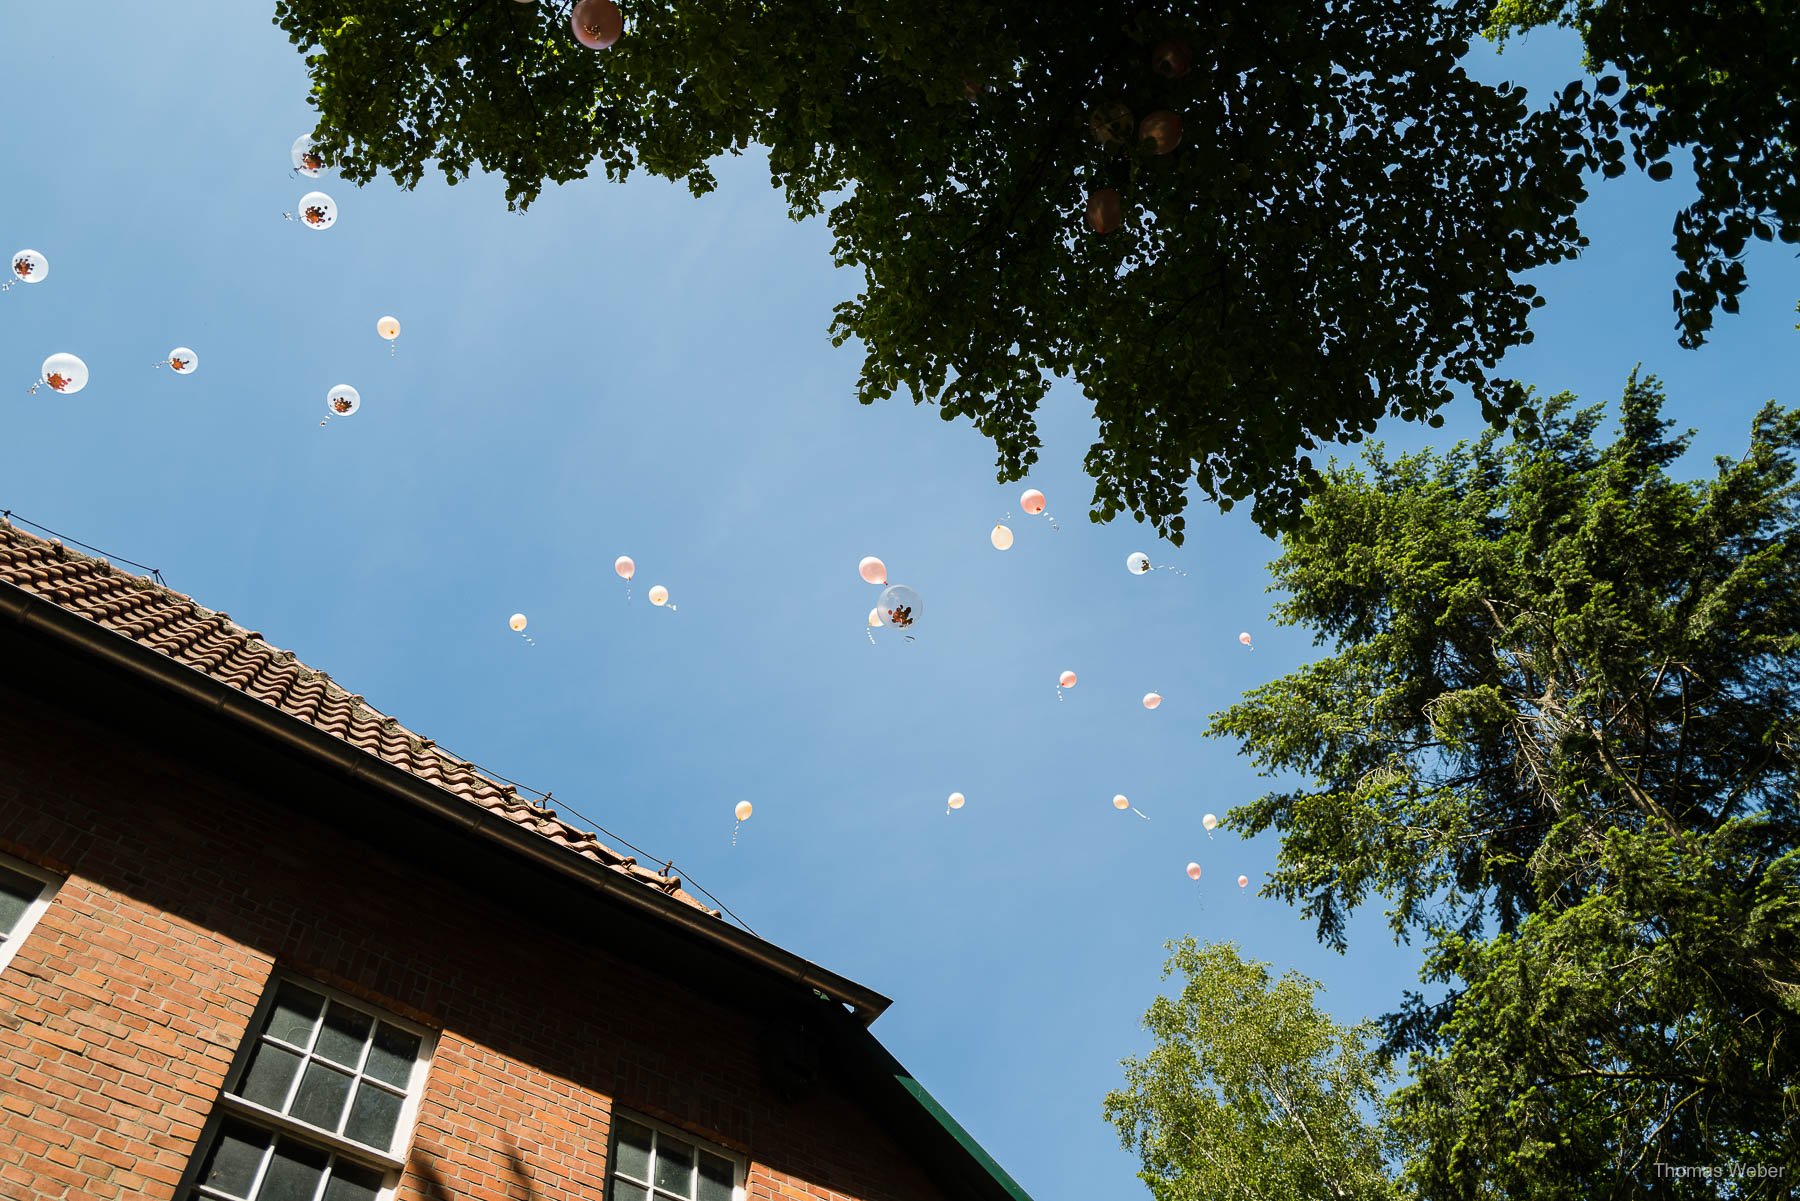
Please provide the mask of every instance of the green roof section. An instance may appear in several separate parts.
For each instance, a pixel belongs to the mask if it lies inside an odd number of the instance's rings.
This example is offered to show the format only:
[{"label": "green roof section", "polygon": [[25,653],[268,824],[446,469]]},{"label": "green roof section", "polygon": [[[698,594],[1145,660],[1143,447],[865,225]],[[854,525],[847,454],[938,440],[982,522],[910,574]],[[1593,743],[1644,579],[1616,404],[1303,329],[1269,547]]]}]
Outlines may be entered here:
[{"label": "green roof section", "polygon": [[[956,1174],[971,1194],[987,1201],[1033,1201],[1025,1190],[877,1039],[862,1023],[846,1020],[844,1024],[865,1060],[865,1066],[884,1081],[895,1100],[909,1110],[914,1124],[937,1136],[933,1141],[952,1145],[961,1154],[952,1156],[962,1161]],[[832,1005],[839,1014],[848,1019],[842,1008]]]}]

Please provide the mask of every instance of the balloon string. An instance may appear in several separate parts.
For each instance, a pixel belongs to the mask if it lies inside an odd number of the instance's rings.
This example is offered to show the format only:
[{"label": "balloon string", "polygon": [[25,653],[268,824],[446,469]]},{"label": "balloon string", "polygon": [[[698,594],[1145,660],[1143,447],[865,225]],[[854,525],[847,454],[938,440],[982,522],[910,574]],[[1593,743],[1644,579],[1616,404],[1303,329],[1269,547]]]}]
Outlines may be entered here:
[{"label": "balloon string", "polygon": [[1175,567],[1171,565],[1156,565],[1149,568],[1152,570],[1164,569],[1173,571],[1184,578],[1187,578],[1187,573],[1181,569]]},{"label": "balloon string", "polygon": [[738,832],[742,822],[734,823],[734,827],[732,835],[732,846],[735,847],[737,843]]},{"label": "balloon string", "polygon": [[1132,811],[1145,820],[1149,820],[1148,816],[1144,814],[1134,806],[1132,806]]},{"label": "balloon string", "polygon": [[531,637],[531,636],[523,631],[520,631],[521,636],[530,646],[535,646],[535,642]]},{"label": "balloon string", "polygon": [[872,646],[876,645],[875,639],[873,637],[872,628],[865,626],[865,631]]},{"label": "balloon string", "polygon": [[1063,700],[1063,690],[1060,684],[1059,684],[1056,689],[1057,698],[1059,702]]}]

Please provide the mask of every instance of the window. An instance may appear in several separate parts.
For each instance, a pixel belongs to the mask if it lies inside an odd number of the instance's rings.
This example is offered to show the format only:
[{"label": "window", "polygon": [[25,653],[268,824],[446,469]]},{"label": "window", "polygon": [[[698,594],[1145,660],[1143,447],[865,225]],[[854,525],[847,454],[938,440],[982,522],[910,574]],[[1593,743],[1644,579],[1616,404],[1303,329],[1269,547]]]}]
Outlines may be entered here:
[{"label": "window", "polygon": [[610,1201],[743,1201],[745,1196],[743,1162],[736,1157],[698,1144],[688,1135],[649,1120],[615,1114],[612,1154],[609,1163]]},{"label": "window", "polygon": [[429,1032],[380,1014],[318,985],[282,979],[260,1008],[256,1039],[241,1054],[197,1160],[189,1201],[377,1201],[404,1165],[406,1139],[428,1067]]},{"label": "window", "polygon": [[0,854],[0,970],[4,970],[37,921],[47,909],[60,881],[52,875],[24,862]]}]

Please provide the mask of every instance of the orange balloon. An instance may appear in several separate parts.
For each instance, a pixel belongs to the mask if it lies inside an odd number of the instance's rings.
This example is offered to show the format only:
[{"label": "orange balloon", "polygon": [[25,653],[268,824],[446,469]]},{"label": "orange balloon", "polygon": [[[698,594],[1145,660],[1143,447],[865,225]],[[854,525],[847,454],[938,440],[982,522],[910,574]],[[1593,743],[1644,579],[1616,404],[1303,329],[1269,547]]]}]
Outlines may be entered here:
[{"label": "orange balloon", "polygon": [[1152,151],[1157,155],[1168,154],[1179,145],[1183,132],[1181,118],[1170,110],[1159,110],[1146,116],[1139,126],[1139,139],[1151,142]]},{"label": "orange balloon", "polygon": [[1122,220],[1122,204],[1120,195],[1115,189],[1105,188],[1094,192],[1090,197],[1087,208],[1087,219],[1090,226],[1095,232],[1103,235],[1117,230]]},{"label": "orange balloon", "polygon": [[1158,75],[1168,79],[1180,78],[1189,71],[1191,63],[1191,55],[1188,45],[1179,41],[1162,41],[1154,47],[1151,54],[1151,64]]}]

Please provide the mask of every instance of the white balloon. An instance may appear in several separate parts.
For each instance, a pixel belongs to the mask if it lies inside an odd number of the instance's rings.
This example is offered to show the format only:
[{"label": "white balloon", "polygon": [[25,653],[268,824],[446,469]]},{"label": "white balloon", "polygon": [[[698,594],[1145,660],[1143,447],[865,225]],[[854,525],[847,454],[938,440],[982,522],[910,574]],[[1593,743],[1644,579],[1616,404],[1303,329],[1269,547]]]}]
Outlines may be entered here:
[{"label": "white balloon", "polygon": [[668,590],[663,585],[652,586],[648,593],[648,597],[653,605],[662,606],[669,600]]},{"label": "white balloon", "polygon": [[886,589],[878,600],[877,613],[883,625],[906,631],[916,624],[922,614],[922,600],[912,588],[901,585],[894,585]]},{"label": "white balloon", "polygon": [[21,282],[30,283],[40,282],[47,276],[48,268],[47,259],[41,253],[31,249],[23,249],[12,255],[11,268],[13,277]]},{"label": "white balloon", "polygon": [[351,385],[338,385],[329,390],[327,397],[328,411],[334,416],[347,416],[355,413],[360,407],[361,400],[359,391]]},{"label": "white balloon", "polygon": [[331,228],[337,219],[337,208],[332,198],[322,192],[315,191],[306,194],[299,200],[299,217],[308,228],[321,231]]},{"label": "white balloon", "polygon": [[1219,824],[1219,819],[1213,813],[1206,813],[1203,818],[1203,826],[1206,830],[1210,831],[1216,828]]},{"label": "white balloon", "polygon": [[734,810],[736,820],[740,822],[747,820],[751,817],[753,810],[753,806],[746,799],[737,803]]},{"label": "white balloon", "polygon": [[868,618],[868,625],[871,627],[879,627],[882,623],[881,615],[878,608],[872,608],[869,613]]},{"label": "white balloon", "polygon": [[197,356],[190,348],[182,347],[176,347],[170,351],[167,360],[170,367],[177,374],[185,375],[192,374],[197,368]]},{"label": "white balloon", "polygon": [[1128,570],[1134,574],[1143,574],[1148,572],[1151,566],[1148,556],[1142,552],[1134,552],[1128,556],[1126,561]]},{"label": "white balloon", "polygon": [[1122,810],[1129,808],[1130,802],[1126,796],[1119,794],[1112,799],[1112,804],[1115,809]]},{"label": "white balloon", "polygon": [[950,809],[960,809],[965,803],[966,799],[963,793],[958,792],[954,792],[948,797],[947,804]]},{"label": "white balloon", "polygon": [[1142,703],[1147,710],[1155,710],[1162,702],[1162,697],[1159,693],[1153,692],[1149,692],[1143,698]]},{"label": "white balloon", "polygon": [[523,631],[526,627],[528,623],[525,615],[521,613],[515,613],[509,620],[509,627],[515,631]]},{"label": "white balloon", "polygon": [[66,353],[58,353],[48,357],[41,366],[41,380],[54,391],[66,395],[81,391],[88,383],[89,375],[87,366],[78,356]]},{"label": "white balloon", "polygon": [[392,341],[400,335],[401,327],[397,319],[391,316],[384,316],[377,321],[377,331],[379,336],[386,340]]},{"label": "white balloon", "polygon": [[1011,530],[1005,524],[996,524],[990,535],[990,540],[995,549],[1005,551],[1013,545],[1014,536]]},{"label": "white balloon", "polygon": [[301,134],[292,144],[290,154],[294,169],[301,175],[308,178],[318,178],[325,165],[323,158],[314,148],[315,144],[314,140],[309,134]]}]

